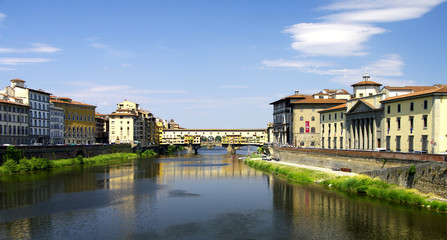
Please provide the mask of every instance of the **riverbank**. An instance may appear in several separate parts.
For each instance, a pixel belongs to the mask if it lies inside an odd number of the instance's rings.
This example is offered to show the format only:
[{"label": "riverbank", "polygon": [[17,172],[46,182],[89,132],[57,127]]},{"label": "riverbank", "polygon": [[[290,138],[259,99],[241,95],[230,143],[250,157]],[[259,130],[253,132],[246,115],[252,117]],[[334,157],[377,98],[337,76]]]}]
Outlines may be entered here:
[{"label": "riverbank", "polygon": [[348,193],[379,199],[386,201],[413,206],[421,207],[438,211],[447,212],[447,202],[433,199],[440,199],[430,194],[423,194],[413,189],[406,189],[397,185],[389,183],[363,175],[351,176],[341,176],[328,168],[326,171],[301,168],[294,166],[270,162],[260,160],[258,156],[253,155],[246,158],[243,162],[249,166],[286,179],[290,181],[303,184],[314,183],[322,185],[328,188]]},{"label": "riverbank", "polygon": [[59,168],[72,166],[85,165],[109,164],[112,163],[126,161],[132,159],[138,158],[140,155],[133,153],[114,153],[110,154],[106,154],[93,157],[89,158],[83,158],[81,155],[76,158],[54,160],[50,160],[42,158],[33,158],[29,159],[23,158],[18,163],[13,160],[7,160],[0,168],[0,175],[7,174],[11,174],[24,173],[47,169],[54,168]]}]

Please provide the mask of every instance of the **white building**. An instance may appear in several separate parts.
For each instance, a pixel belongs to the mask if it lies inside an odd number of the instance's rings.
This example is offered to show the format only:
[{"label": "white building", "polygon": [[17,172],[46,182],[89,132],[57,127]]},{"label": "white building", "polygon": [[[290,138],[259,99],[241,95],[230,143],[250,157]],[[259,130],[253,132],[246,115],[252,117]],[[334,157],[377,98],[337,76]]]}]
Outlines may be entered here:
[{"label": "white building", "polygon": [[50,143],[53,144],[64,144],[64,127],[65,129],[64,122],[64,110],[63,108],[55,107],[53,103],[50,103]]},{"label": "white building", "polygon": [[22,104],[29,105],[29,144],[48,144],[50,141],[50,111],[49,104],[50,94],[42,90],[38,90],[32,89],[25,87],[25,81],[20,79],[11,79],[11,87],[7,87],[1,92],[9,96],[20,100]]}]

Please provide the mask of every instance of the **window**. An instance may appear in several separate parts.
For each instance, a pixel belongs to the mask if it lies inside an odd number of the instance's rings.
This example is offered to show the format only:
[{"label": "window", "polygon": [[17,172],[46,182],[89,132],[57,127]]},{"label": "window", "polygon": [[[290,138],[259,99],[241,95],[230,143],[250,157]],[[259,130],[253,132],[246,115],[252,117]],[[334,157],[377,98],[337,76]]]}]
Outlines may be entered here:
[{"label": "window", "polygon": [[334,113],[334,117],[335,121],[337,119],[337,115],[338,114]]},{"label": "window", "polygon": [[313,115],[311,118],[311,121],[315,121],[315,117]]},{"label": "window", "polygon": [[300,119],[300,121],[303,121],[303,116],[301,116]]},{"label": "window", "polygon": [[426,129],[427,129],[428,121],[428,116],[427,115],[423,115],[423,128]]},{"label": "window", "polygon": [[414,102],[410,102],[410,111],[413,111],[414,109]]},{"label": "window", "polygon": [[327,115],[329,116],[329,120],[331,120],[331,114]]},{"label": "window", "polygon": [[340,116],[341,114],[341,119],[343,119],[344,115],[344,113],[342,111],[341,113]]},{"label": "window", "polygon": [[401,151],[401,136],[396,136],[396,151]]},{"label": "window", "polygon": [[398,104],[397,107],[397,112],[401,112],[401,104]]},{"label": "window", "polygon": [[359,96],[361,99],[363,97],[363,93],[360,93]]},{"label": "window", "polygon": [[300,133],[304,133],[304,127],[300,127]]},{"label": "window", "polygon": [[410,132],[412,133],[414,125],[413,126],[414,121],[414,117],[412,116],[409,117],[410,125]]},{"label": "window", "polygon": [[424,100],[424,104],[423,108],[426,109],[428,108],[428,101],[426,100]]},{"label": "window", "polygon": [[315,127],[312,127],[311,129],[311,133],[315,133]]},{"label": "window", "polygon": [[386,120],[387,126],[387,130],[389,134],[390,126],[390,118],[387,118]]},{"label": "window", "polygon": [[390,114],[390,106],[388,104],[387,109],[387,113]]},{"label": "window", "polygon": [[401,125],[401,118],[399,117],[395,120],[397,120],[397,129],[399,132]]}]

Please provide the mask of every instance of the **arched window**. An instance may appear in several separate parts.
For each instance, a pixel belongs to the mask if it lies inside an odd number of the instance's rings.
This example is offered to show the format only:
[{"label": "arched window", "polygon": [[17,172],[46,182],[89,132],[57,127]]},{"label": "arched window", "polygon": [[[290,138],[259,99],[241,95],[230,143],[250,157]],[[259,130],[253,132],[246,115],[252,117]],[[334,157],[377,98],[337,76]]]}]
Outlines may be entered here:
[{"label": "arched window", "polygon": [[300,142],[300,146],[304,147],[302,146],[304,146],[304,142],[302,142],[304,141]]},{"label": "arched window", "polygon": [[304,133],[304,127],[300,127],[300,133]]},{"label": "arched window", "polygon": [[303,116],[301,116],[300,119],[300,121],[303,121]]},{"label": "arched window", "polygon": [[315,117],[313,115],[311,118],[311,121],[315,121]]}]

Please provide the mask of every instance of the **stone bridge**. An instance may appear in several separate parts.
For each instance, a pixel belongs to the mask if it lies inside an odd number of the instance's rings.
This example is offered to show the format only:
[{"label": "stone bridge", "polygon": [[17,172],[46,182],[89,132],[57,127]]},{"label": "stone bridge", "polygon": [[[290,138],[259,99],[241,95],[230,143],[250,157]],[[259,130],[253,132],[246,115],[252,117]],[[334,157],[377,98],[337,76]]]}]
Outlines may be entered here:
[{"label": "stone bridge", "polygon": [[243,146],[253,145],[262,146],[265,142],[267,138],[266,129],[165,129],[163,132],[163,137],[160,145],[171,145],[182,146],[188,149],[188,153],[197,153],[197,149],[208,145],[221,146],[226,148],[229,154],[234,154],[236,150]]}]

